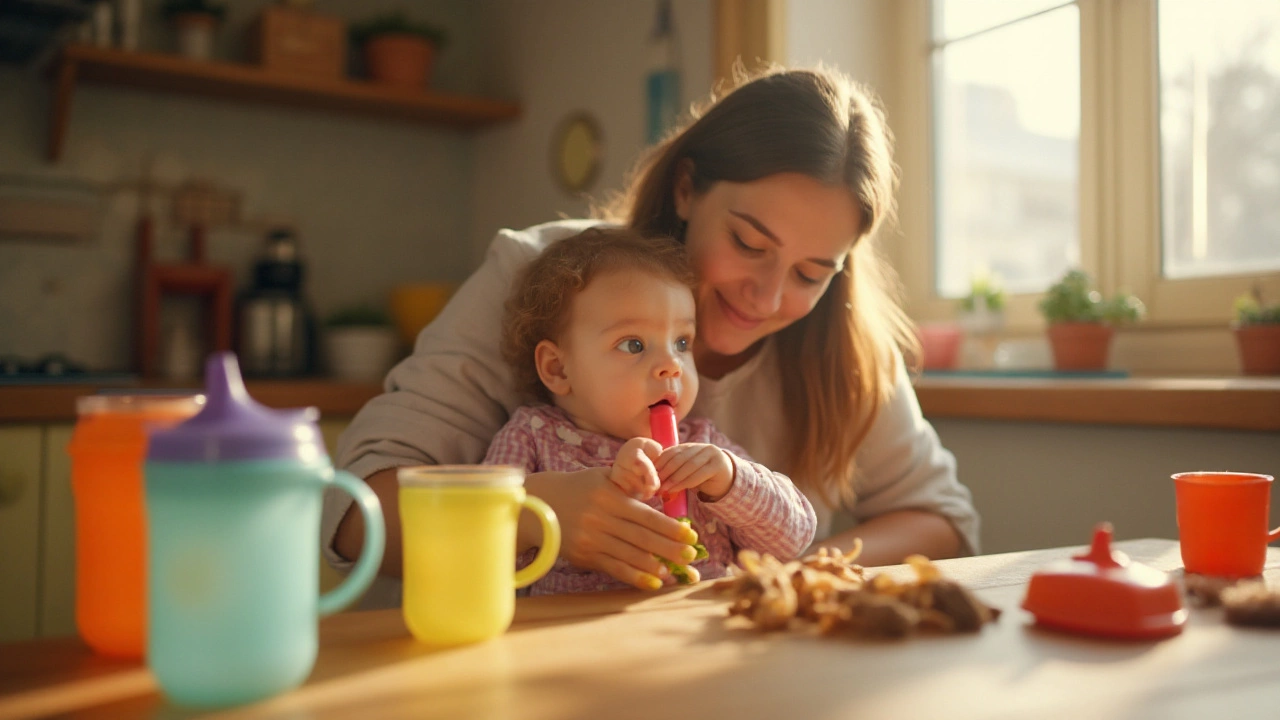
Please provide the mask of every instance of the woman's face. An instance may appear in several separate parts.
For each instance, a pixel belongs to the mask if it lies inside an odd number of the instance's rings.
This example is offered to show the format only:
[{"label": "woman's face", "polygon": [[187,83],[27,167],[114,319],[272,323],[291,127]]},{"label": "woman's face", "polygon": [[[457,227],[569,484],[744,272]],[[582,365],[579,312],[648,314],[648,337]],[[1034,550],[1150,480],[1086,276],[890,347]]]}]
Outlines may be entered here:
[{"label": "woman's face", "polygon": [[767,336],[800,319],[812,310],[836,273],[842,269],[861,226],[860,212],[851,192],[843,186],[827,186],[801,173],[781,173],[747,183],[715,182],[706,193],[696,194],[687,176],[676,184],[676,212],[687,222],[686,243],[699,280],[697,291],[698,363],[705,357],[739,355]]}]

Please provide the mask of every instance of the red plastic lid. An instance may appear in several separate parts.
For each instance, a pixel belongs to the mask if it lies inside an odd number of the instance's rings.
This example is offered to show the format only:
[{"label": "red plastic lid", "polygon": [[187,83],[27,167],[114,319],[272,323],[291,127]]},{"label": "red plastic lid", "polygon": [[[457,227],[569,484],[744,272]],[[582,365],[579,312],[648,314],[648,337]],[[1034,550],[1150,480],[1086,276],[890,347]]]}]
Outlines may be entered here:
[{"label": "red plastic lid", "polygon": [[1095,528],[1092,546],[1086,554],[1050,564],[1032,576],[1022,607],[1035,615],[1037,624],[1051,629],[1080,634],[1129,639],[1155,639],[1179,634],[1186,622],[1187,615],[1177,586],[1166,573],[1130,560],[1124,553],[1111,550],[1112,526],[1102,522]]}]

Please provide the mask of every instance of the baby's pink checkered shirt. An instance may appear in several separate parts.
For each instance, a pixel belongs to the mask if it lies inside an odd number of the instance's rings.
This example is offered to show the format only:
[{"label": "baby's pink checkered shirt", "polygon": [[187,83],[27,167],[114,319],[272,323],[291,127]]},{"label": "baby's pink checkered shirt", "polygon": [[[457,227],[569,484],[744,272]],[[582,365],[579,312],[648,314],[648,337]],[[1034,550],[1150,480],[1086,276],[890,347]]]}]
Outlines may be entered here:
[{"label": "baby's pink checkered shirt", "polygon": [[[716,502],[702,502],[696,491],[688,493],[690,517],[702,543],[707,547],[709,557],[694,564],[703,579],[722,577],[740,549],[750,549],[788,561],[807,548],[814,536],[817,520],[811,504],[788,477],[750,460],[745,451],[722,434],[706,418],[688,418],[678,426],[681,442],[711,443],[733,454],[736,474],[730,491]],[[484,463],[520,466],[528,473],[549,471],[570,472],[590,468],[611,466],[624,441],[616,438],[578,429],[561,409],[550,405],[532,405],[519,408],[492,441]],[[529,594],[535,595],[615,589],[629,586],[605,574],[572,565],[561,556],[549,573],[529,588]],[[527,565],[536,554],[536,548],[521,554],[517,566]],[[654,497],[647,504],[660,510],[660,498]]]}]

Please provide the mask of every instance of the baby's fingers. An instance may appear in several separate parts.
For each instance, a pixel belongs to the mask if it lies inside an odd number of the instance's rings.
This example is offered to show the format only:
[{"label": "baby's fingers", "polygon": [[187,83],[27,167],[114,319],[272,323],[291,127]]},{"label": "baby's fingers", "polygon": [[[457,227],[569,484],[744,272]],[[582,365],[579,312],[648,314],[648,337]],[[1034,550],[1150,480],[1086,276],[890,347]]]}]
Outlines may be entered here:
[{"label": "baby's fingers", "polygon": [[710,448],[701,448],[683,457],[679,463],[672,462],[666,469],[660,491],[667,492],[697,487],[711,477],[714,469],[711,463],[713,457],[711,453],[715,451]]},{"label": "baby's fingers", "polygon": [[647,456],[641,455],[635,464],[635,480],[636,492],[640,493],[645,501],[657,493],[660,486],[660,479],[652,461]]},{"label": "baby's fingers", "polygon": [[659,457],[654,460],[655,469],[660,477],[667,478],[694,454],[694,448],[687,445],[677,445],[662,451]]}]

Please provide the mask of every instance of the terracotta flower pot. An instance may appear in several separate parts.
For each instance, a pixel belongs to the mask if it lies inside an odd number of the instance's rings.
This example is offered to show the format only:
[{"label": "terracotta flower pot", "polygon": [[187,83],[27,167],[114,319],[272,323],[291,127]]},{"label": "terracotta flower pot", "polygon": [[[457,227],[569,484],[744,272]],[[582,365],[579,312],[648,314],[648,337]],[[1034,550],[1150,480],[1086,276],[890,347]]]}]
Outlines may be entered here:
[{"label": "terracotta flower pot", "polygon": [[1111,327],[1100,323],[1076,322],[1063,322],[1050,324],[1047,330],[1054,360],[1055,369],[1061,371],[1079,371],[1106,370],[1110,344],[1114,332]]},{"label": "terracotta flower pot", "polygon": [[1247,375],[1280,375],[1280,324],[1257,324],[1240,326],[1234,329],[1243,372]]},{"label": "terracotta flower pot", "polygon": [[389,33],[373,37],[364,45],[365,59],[370,79],[377,83],[418,90],[425,89],[435,55],[434,44],[416,35],[404,33]]},{"label": "terracotta flower pot", "polygon": [[918,327],[917,334],[921,344],[923,354],[922,363],[925,370],[954,370],[957,366],[965,332],[955,323],[927,323]]}]

